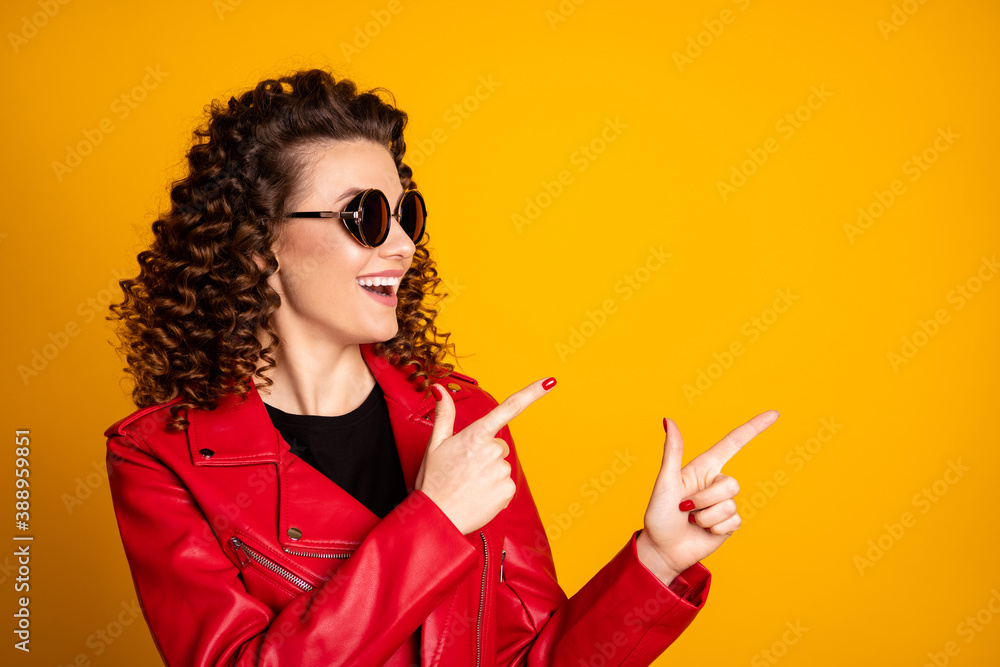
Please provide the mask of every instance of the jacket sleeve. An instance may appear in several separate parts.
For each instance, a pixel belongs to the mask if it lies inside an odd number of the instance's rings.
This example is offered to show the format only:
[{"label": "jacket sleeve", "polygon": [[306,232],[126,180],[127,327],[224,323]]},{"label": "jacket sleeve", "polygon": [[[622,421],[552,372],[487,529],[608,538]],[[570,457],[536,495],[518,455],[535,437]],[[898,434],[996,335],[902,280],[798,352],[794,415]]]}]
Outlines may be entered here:
[{"label": "jacket sleeve", "polygon": [[477,566],[478,552],[433,501],[420,491],[413,491],[370,532],[350,558],[322,585],[295,597],[278,613],[247,592],[237,567],[225,554],[217,541],[200,539],[208,520],[175,472],[131,437],[116,434],[108,438],[107,462],[110,490],[122,540],[141,607],[158,650],[168,667],[253,666],[383,665],[455,586]]},{"label": "jacket sleeve", "polygon": [[517,491],[508,506],[504,544],[503,582],[498,584],[498,665],[558,666],[598,665],[649,666],[691,623],[704,604],[710,585],[710,572],[699,562],[687,568],[667,586],[639,560],[635,542],[641,530],[634,531],[622,549],[569,600],[558,583],[549,544],[507,425],[497,434],[506,440],[513,455],[509,458]]}]

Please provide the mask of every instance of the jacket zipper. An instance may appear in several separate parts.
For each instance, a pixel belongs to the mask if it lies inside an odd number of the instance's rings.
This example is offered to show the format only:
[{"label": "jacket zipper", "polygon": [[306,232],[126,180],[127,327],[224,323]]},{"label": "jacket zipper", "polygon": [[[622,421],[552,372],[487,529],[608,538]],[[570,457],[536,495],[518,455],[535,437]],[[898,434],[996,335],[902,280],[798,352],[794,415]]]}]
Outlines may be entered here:
[{"label": "jacket zipper", "polygon": [[[237,554],[243,553],[253,560],[286,579],[306,591],[312,590],[313,587],[307,582],[281,566],[252,549],[235,536],[229,538]],[[241,564],[244,566],[249,562],[241,558]]]},{"label": "jacket zipper", "polygon": [[505,557],[505,550],[502,550],[502,554],[500,568],[500,575],[499,579],[502,583],[504,581],[503,574],[503,565]]},{"label": "jacket zipper", "polygon": [[283,550],[287,553],[300,556],[305,556],[321,558],[349,558],[353,553],[339,553],[321,554],[298,551],[293,550],[283,547]]},{"label": "jacket zipper", "polygon": [[481,624],[483,613],[485,597],[486,577],[488,566],[488,553],[486,537],[481,529],[480,534],[483,542],[484,552],[484,567],[481,584],[481,593],[479,609],[479,614],[477,618],[477,652],[476,667],[480,667],[481,657]]},{"label": "jacket zipper", "polygon": [[[237,553],[241,552],[260,564],[307,591],[313,588],[309,583],[252,549],[234,535],[230,541]],[[486,539],[484,533],[480,531],[484,549],[484,568],[481,583],[481,592],[479,610],[477,620],[477,654],[476,667],[481,665],[481,627],[485,598],[486,576],[488,568],[488,552]],[[313,554],[298,552],[284,548],[286,552],[298,555],[313,556],[327,558],[347,558],[352,554]],[[248,561],[241,559],[241,564],[245,566]],[[505,554],[504,550],[502,557],[501,566]]]}]

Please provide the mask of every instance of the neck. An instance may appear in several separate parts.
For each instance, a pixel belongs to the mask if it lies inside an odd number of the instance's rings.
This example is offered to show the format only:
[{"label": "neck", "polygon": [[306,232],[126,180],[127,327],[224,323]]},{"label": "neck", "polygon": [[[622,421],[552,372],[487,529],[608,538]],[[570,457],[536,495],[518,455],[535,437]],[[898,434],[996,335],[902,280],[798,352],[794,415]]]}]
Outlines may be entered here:
[{"label": "neck", "polygon": [[[267,404],[290,414],[327,416],[338,416],[346,414],[359,407],[370,394],[375,385],[375,379],[364,360],[359,345],[333,346],[327,341],[323,344],[311,344],[283,337],[279,350],[272,355],[277,365],[264,374],[274,383],[269,387],[261,389],[257,382],[262,400]],[[258,369],[265,365],[263,361],[258,361]]]}]

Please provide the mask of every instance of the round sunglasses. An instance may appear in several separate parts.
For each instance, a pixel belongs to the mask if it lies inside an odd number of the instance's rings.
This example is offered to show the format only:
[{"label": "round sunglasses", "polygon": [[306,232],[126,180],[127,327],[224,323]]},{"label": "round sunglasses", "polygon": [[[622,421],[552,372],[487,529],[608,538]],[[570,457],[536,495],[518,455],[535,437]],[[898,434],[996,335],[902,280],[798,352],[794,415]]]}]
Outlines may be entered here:
[{"label": "round sunglasses", "polygon": [[359,193],[348,203],[343,212],[329,211],[296,212],[288,214],[289,218],[341,218],[348,230],[361,245],[368,247],[376,247],[384,243],[388,235],[391,218],[396,218],[400,226],[416,245],[423,237],[427,213],[423,197],[418,191],[413,189],[405,191],[395,213],[390,214],[389,200],[381,190],[370,188]]}]

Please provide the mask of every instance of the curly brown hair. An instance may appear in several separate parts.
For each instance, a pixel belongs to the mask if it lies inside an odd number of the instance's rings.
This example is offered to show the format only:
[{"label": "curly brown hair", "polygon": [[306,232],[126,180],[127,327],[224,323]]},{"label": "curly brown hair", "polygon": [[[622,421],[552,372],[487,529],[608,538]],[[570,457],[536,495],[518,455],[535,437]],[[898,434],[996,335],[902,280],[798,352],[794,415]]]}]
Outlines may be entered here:
[{"label": "curly brown hair", "polygon": [[[381,87],[361,93],[351,79],[335,80],[330,71],[311,69],[264,81],[224,104],[219,99],[206,106],[207,121],[193,131],[193,144],[187,154],[188,175],[171,183],[171,210],[151,224],[154,238],[148,249],[138,253],[139,276],[119,281],[125,299],[110,305],[108,320],[119,320],[117,351],[126,357],[125,371],[136,381],[131,397],[138,408],[176,400],[168,430],[187,430],[186,409],[215,409],[220,398],[233,392],[245,401],[252,374],[259,389],[274,383],[263,374],[277,365],[272,355],[281,343],[271,321],[281,299],[266,281],[279,267],[271,249],[279,222],[285,218],[309,151],[317,146],[340,141],[369,140],[386,147],[394,159],[403,190],[416,189],[410,167],[403,163],[407,114],[396,108],[392,93]],[[455,345],[435,327],[436,303],[448,293],[436,294],[440,280],[426,245],[430,235],[426,232],[398,289],[397,336],[373,346],[374,352],[395,366],[415,365],[410,377],[429,396],[430,376],[442,377],[455,368],[443,358]],[[256,334],[261,329],[271,337],[265,349]],[[263,271],[253,259],[255,253],[267,263]],[[380,90],[390,94],[391,104],[377,95]]]}]

